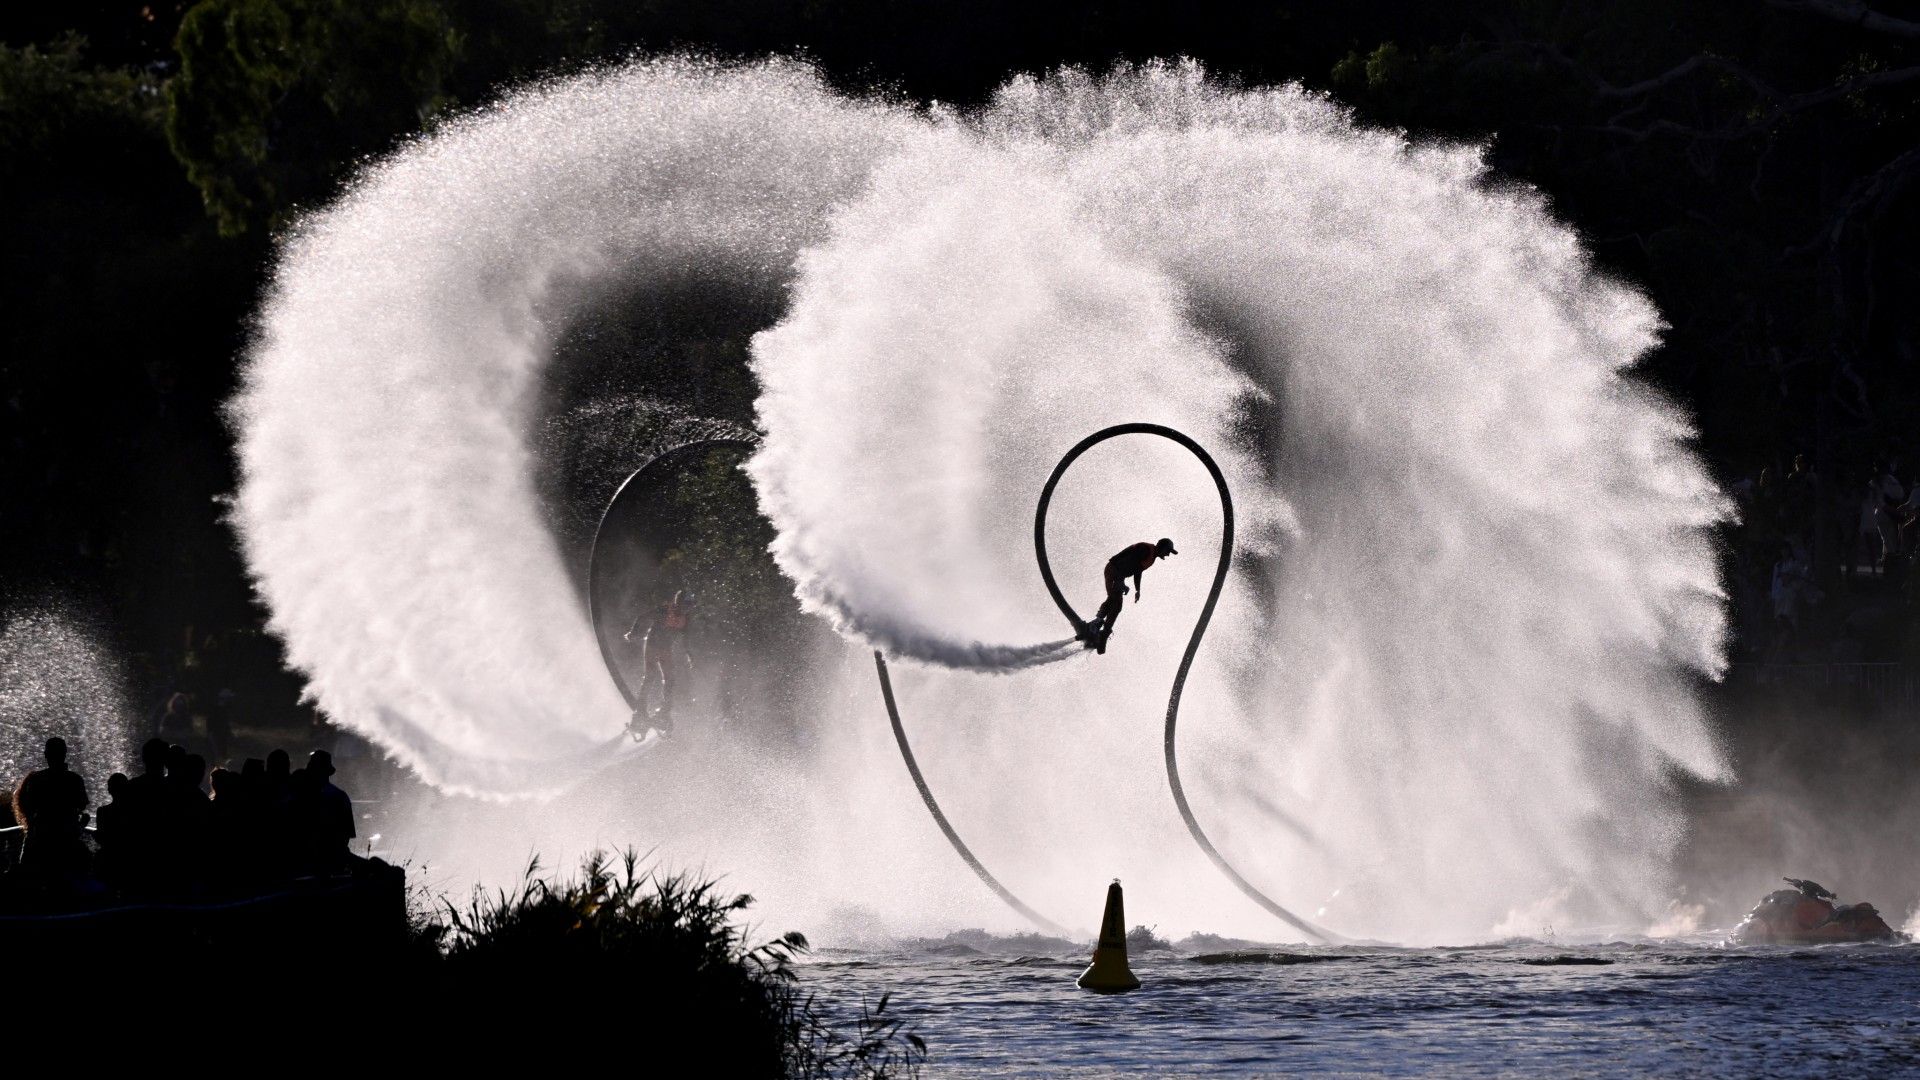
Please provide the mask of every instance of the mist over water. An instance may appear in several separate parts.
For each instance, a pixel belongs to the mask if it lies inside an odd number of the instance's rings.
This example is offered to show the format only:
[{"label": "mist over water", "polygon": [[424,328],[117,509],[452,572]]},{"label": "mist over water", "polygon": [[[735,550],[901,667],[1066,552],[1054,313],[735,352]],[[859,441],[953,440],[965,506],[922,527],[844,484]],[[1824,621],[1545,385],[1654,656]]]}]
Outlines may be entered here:
[{"label": "mist over water", "polygon": [[1084,615],[1100,601],[1099,565],[1124,544],[1170,535],[1182,554],[1152,569],[1103,658],[1057,646],[1068,631],[1032,566],[1032,506],[1053,464],[1078,438],[1108,424],[1149,420],[1187,431],[1221,461],[1240,516],[1236,569],[1188,687],[1179,743],[1191,800],[1224,852],[1269,893],[1337,930],[1417,942],[1601,925],[1642,931],[1668,913],[1676,778],[1728,776],[1693,683],[1720,670],[1724,628],[1709,529],[1727,509],[1688,448],[1686,420],[1629,375],[1660,329],[1644,297],[1601,276],[1536,195],[1491,181],[1477,147],[1413,147],[1298,89],[1228,91],[1187,65],[1014,82],[968,117],[839,98],[791,63],[729,68],[661,60],[536,88],[454,124],[376,167],[286,245],[235,411],[243,432],[238,520],[261,591],[321,707],[452,792],[549,793],[607,754],[625,723],[536,487],[544,370],[563,331],[616,278],[635,291],[690,271],[788,291],[786,312],[751,347],[765,444],[747,467],[801,605],[842,632],[810,658],[808,752],[678,758],[673,777],[592,779],[641,787],[619,816],[527,814],[529,843],[631,842],[727,871],[773,908],[837,925],[1017,927],[945,848],[898,765],[865,648],[925,662],[896,669],[901,708],[928,777],[962,834],[1002,880],[1043,911],[1090,926],[1106,879],[1126,879],[1130,913],[1167,931],[1279,934],[1192,847],[1167,796],[1159,740],[1166,690],[1209,583],[1221,517],[1207,473],[1181,448],[1141,436],[1111,441],[1086,456],[1056,492],[1049,534],[1056,574]]}]

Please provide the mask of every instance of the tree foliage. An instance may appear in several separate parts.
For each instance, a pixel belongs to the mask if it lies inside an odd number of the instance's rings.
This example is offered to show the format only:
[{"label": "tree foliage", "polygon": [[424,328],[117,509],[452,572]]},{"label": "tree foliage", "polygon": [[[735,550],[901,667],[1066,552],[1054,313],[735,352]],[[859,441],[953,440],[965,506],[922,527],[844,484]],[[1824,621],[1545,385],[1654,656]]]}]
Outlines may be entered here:
[{"label": "tree foliage", "polygon": [[281,223],[291,208],[323,200],[357,161],[420,129],[445,103],[442,85],[454,58],[453,28],[447,12],[430,0],[208,0],[189,11],[179,31],[180,71],[167,87],[168,134],[175,153],[225,235]]},{"label": "tree foliage", "polygon": [[1332,68],[1332,86],[1371,118],[1425,132],[1493,139],[1496,166],[1536,184],[1588,234],[1607,265],[1648,287],[1673,324],[1668,344],[1655,360],[1654,375],[1700,412],[1708,445],[1727,467],[1751,470],[1796,450],[1812,451],[1828,473],[1857,471],[1894,444],[1906,451],[1916,389],[1910,378],[1915,323],[1901,298],[1920,283],[1902,252],[1915,236],[1911,184],[1920,174],[1920,52],[1907,34],[1873,33],[1819,17],[1857,4],[1514,4],[1475,33],[1417,48],[1391,41],[1351,52]]}]

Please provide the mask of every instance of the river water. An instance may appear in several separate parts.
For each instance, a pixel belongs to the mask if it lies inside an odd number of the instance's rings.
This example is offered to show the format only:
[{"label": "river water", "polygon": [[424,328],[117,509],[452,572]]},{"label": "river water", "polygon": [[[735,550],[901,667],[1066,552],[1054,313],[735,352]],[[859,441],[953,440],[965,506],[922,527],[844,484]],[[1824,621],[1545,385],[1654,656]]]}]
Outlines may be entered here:
[{"label": "river water", "polygon": [[1009,1076],[1530,1075],[1784,1076],[1792,1077],[1920,1075],[1920,946],[1831,946],[1803,949],[1734,949],[1703,943],[1565,945],[1532,941],[1459,948],[1289,947],[1216,952],[1136,951],[1131,962],[1144,987],[1131,995],[1101,996],[1075,988],[1084,955],[996,955],[955,946],[879,951],[824,950],[807,962],[802,980],[836,1011],[891,993],[888,1011],[910,1019],[929,1046],[929,1077]]}]

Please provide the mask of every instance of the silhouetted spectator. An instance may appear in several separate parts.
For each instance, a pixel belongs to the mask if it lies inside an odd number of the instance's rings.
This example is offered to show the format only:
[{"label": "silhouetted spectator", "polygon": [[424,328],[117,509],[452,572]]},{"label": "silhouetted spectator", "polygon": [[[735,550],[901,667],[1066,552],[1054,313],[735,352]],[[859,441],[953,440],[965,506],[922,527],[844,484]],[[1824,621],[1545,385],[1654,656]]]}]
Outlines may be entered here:
[{"label": "silhouetted spectator", "polygon": [[316,750],[310,756],[307,766],[296,774],[295,820],[305,855],[303,870],[324,874],[338,873],[346,867],[350,853],[349,844],[356,834],[350,797],[329,780],[335,771],[330,753]]},{"label": "silhouetted spectator", "polygon": [[191,712],[191,698],[185,693],[176,692],[168,699],[167,704],[158,724],[157,736],[174,743],[182,742],[193,734],[193,722]]},{"label": "silhouetted spectator", "polygon": [[115,772],[109,778],[107,784],[109,801],[98,808],[95,817],[95,839],[100,851],[96,861],[96,871],[103,880],[116,887],[120,886],[125,878],[125,862],[128,848],[129,810],[128,793],[130,781],[126,774]]},{"label": "silhouetted spectator", "polygon": [[266,762],[259,758],[247,758],[243,764],[240,774],[241,789],[246,799],[257,815],[263,814],[266,806]]},{"label": "silhouetted spectator", "polygon": [[1868,490],[1867,503],[1876,537],[1879,542],[1878,556],[1883,570],[1890,569],[1891,560],[1902,551],[1897,511],[1906,499],[1906,489],[1886,465],[1877,463]]},{"label": "silhouetted spectator", "polygon": [[83,778],[67,768],[67,745],[57,737],[47,740],[44,750],[47,767],[29,773],[20,783],[13,798],[15,816],[26,829],[21,862],[21,869],[48,882],[68,882],[86,874],[87,851],[80,837],[89,800]]},{"label": "silhouetted spectator", "polygon": [[129,793],[137,802],[150,796],[158,800],[164,792],[168,744],[160,738],[152,738],[143,744],[141,753],[143,772],[129,781]]},{"label": "silhouetted spectator", "polygon": [[208,879],[218,889],[227,890],[252,883],[258,876],[256,871],[258,855],[254,824],[258,817],[257,810],[245,797],[241,774],[217,767],[210,775],[211,798],[207,810],[206,854]]},{"label": "silhouetted spectator", "polygon": [[1898,534],[1898,547],[1901,552],[1910,553],[1916,549],[1916,530],[1920,525],[1920,474],[1911,474],[1905,487],[1906,498],[1890,512],[1896,523]]},{"label": "silhouetted spectator", "polygon": [[266,759],[261,809],[263,834],[270,871],[277,876],[292,873],[297,859],[294,852],[299,840],[293,822],[294,787],[289,753],[282,749],[273,749]]},{"label": "silhouetted spectator", "polygon": [[283,804],[291,795],[290,755],[284,749],[276,749],[270,752],[265,764],[266,789],[269,805]]},{"label": "silhouetted spectator", "polygon": [[125,810],[120,831],[122,856],[117,860],[125,887],[130,893],[144,894],[165,890],[172,872],[176,841],[174,827],[176,802],[167,778],[169,746],[162,738],[151,738],[142,746],[143,771],[126,784]]},{"label": "silhouetted spectator", "polygon": [[1811,532],[1815,509],[1815,495],[1819,485],[1819,477],[1805,454],[1795,454],[1789,471],[1782,484],[1783,512],[1782,528],[1789,536],[1805,536]]},{"label": "silhouetted spectator", "polygon": [[1770,593],[1776,620],[1776,649],[1784,649],[1794,643],[1807,609],[1821,600],[1823,595],[1812,583],[1804,550],[1796,543],[1782,544],[1778,560],[1774,564]]},{"label": "silhouetted spectator", "polygon": [[167,779],[170,810],[168,826],[172,832],[169,841],[172,864],[169,868],[176,887],[189,887],[204,877],[208,812],[208,798],[201,786],[205,776],[205,760],[198,755],[186,753],[179,745],[169,748]]},{"label": "silhouetted spectator", "polygon": [[200,793],[203,801],[208,793],[207,782],[207,760],[199,754],[187,754],[184,761],[185,770],[184,777],[189,787]]}]

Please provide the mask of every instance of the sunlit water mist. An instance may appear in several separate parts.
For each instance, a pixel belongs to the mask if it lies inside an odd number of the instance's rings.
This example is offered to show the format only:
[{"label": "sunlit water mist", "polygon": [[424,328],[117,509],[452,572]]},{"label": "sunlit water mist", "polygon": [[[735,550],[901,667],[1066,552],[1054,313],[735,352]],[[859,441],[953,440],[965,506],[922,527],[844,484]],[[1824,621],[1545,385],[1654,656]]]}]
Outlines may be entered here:
[{"label": "sunlit water mist", "polygon": [[1107,424],[1150,420],[1186,430],[1219,457],[1239,502],[1241,558],[1189,688],[1181,744],[1195,810],[1255,882],[1341,931],[1422,941],[1602,923],[1642,930],[1666,913],[1673,777],[1727,773],[1690,684],[1721,665],[1722,608],[1708,530],[1726,508],[1688,450],[1685,420],[1626,374],[1660,325],[1644,297],[1601,276],[1533,194],[1490,183],[1477,148],[1412,147],[1299,90],[1225,91],[1188,66],[1012,83],[980,114],[961,118],[838,98],[793,64],[725,69],[661,61],[538,88],[455,124],[379,165],[286,245],[238,402],[244,481],[236,512],[261,590],[321,706],[450,790],[513,795],[562,787],[616,739],[625,721],[531,479],[551,345],[611,278],[630,288],[686,272],[788,289],[789,308],[752,346],[766,444],[749,469],[802,604],[848,634],[815,659],[812,753],[661,762],[725,782],[650,779],[618,825],[526,814],[540,829],[485,844],[632,842],[728,871],[775,908],[852,925],[1015,924],[944,849],[898,767],[861,644],[928,662],[896,671],[902,706],[933,786],[985,862],[1037,907],[1091,925],[1105,880],[1127,879],[1131,914],[1164,928],[1279,934],[1193,850],[1167,797],[1158,735],[1165,690],[1209,580],[1220,515],[1203,469],[1176,446],[1123,438],[1089,453],[1057,493],[1051,536],[1057,573],[1083,611],[1098,603],[1100,560],[1128,542],[1172,535],[1183,554],[1151,571],[1107,654],[988,680],[969,668],[1018,668],[1066,632],[1031,564],[1031,506],[1054,461],[1081,436]]},{"label": "sunlit water mist", "polygon": [[57,604],[29,603],[8,612],[0,629],[0,782],[8,793],[29,770],[43,767],[45,740],[56,735],[68,741],[71,765],[88,778],[93,798],[104,798],[106,776],[128,768],[135,759],[140,717],[130,706],[126,674],[115,653],[84,620]]}]

